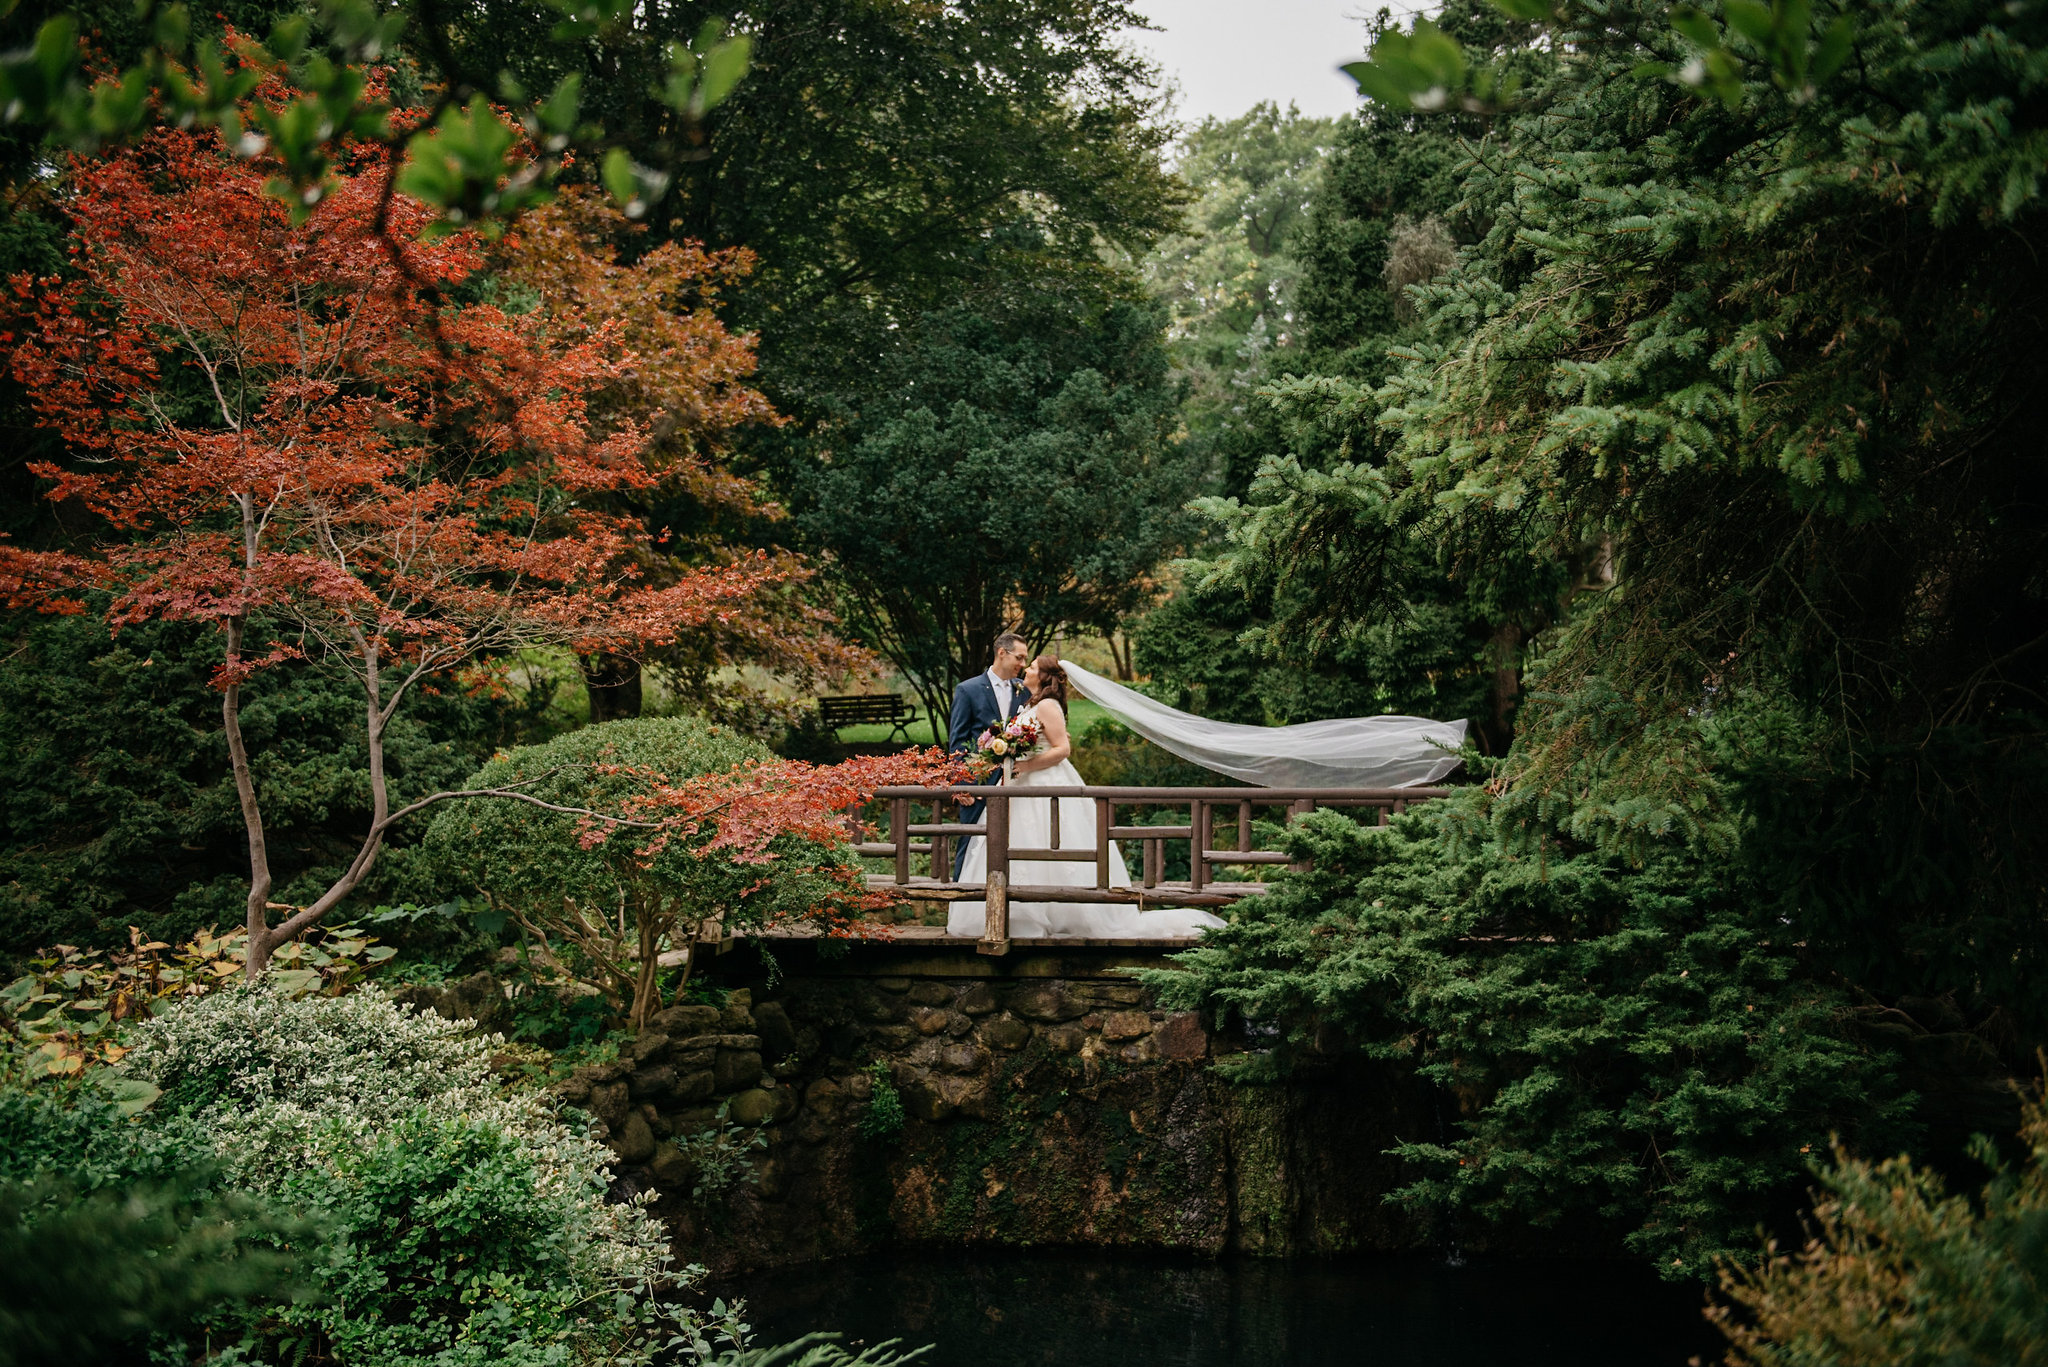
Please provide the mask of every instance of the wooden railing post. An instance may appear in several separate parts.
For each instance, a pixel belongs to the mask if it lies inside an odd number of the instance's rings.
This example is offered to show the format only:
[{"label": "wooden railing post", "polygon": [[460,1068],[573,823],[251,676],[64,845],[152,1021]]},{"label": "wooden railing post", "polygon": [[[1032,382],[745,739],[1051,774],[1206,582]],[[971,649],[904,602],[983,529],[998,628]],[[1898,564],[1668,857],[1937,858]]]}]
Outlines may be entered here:
[{"label": "wooden railing post", "polygon": [[910,879],[910,802],[908,798],[892,798],[890,802],[890,818],[894,848],[894,864],[895,880],[899,886],[907,884]]},{"label": "wooden railing post", "polygon": [[985,816],[987,860],[984,933],[976,948],[979,953],[989,955],[1005,955],[1009,949],[1008,917],[1010,810],[1009,795],[999,792],[988,797]]},{"label": "wooden railing post", "polygon": [[[1450,789],[1295,789],[1094,787],[1087,785],[1022,794],[992,784],[985,797],[985,821],[970,828],[959,816],[954,790],[892,784],[874,795],[887,805],[888,833],[853,843],[856,854],[882,863],[866,880],[869,887],[915,898],[973,899],[978,890],[988,911],[981,943],[991,953],[1005,953],[1010,940],[1008,910],[1013,899],[1067,901],[1069,895],[1027,876],[1017,885],[1014,862],[1094,863],[1095,878],[1071,887],[1071,900],[1090,903],[1155,904],[1209,906],[1265,891],[1265,881],[1249,872],[1261,866],[1308,868],[1311,863],[1298,855],[1257,846],[1255,817],[1260,808],[1283,808],[1292,820],[1328,804],[1347,811],[1368,810],[1382,827],[1420,802],[1444,797]],[[1067,847],[1062,830],[1049,848],[1014,847],[1013,802],[1023,799],[1092,803],[1096,827],[1093,847]],[[952,884],[950,856],[957,854],[963,826],[986,838],[990,878],[979,887]],[[1110,886],[1118,839],[1138,842],[1141,867],[1129,870],[1139,885],[1128,890]],[[1190,867],[1186,880],[1166,880],[1167,842],[1189,843]],[[1235,815],[1236,840],[1218,836],[1215,827],[1219,810]],[[930,854],[931,880],[913,875],[919,856]],[[915,822],[918,806],[930,805],[930,825]],[[1118,826],[1119,808],[1139,814]],[[1218,867],[1236,866],[1219,882]],[[1183,825],[1175,811],[1188,812]]]},{"label": "wooden railing post", "polygon": [[1096,868],[1097,872],[1096,887],[1106,891],[1110,886],[1110,839],[1109,832],[1113,824],[1114,806],[1108,799],[1099,798],[1095,800],[1096,814]]}]

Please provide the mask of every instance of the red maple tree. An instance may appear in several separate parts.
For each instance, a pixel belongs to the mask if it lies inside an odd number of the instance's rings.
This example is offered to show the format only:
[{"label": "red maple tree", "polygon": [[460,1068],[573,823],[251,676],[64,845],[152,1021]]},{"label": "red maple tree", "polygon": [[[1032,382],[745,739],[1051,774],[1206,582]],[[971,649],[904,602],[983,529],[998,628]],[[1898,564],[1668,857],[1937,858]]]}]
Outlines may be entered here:
[{"label": "red maple tree", "polygon": [[[249,844],[248,970],[260,975],[274,950],[343,901],[371,868],[393,823],[431,803],[481,794],[449,791],[393,811],[384,774],[384,733],[411,689],[505,653],[538,646],[630,655],[720,622],[741,623],[790,565],[751,556],[646,580],[639,569],[646,528],[612,508],[663,478],[640,416],[590,396],[625,384],[635,362],[613,322],[564,333],[539,310],[521,315],[453,295],[485,262],[479,242],[461,234],[427,240],[433,213],[387,190],[392,168],[382,149],[344,151],[331,189],[301,225],[264,188],[266,167],[227,155],[214,135],[165,132],[103,160],[73,164],[63,194],[74,228],[70,276],[14,283],[20,309],[10,364],[44,424],[65,439],[67,459],[35,466],[53,500],[101,518],[108,534],[88,550],[46,554],[0,547],[0,600],[81,611],[77,588],[104,590],[113,629],[150,619],[209,623],[220,630],[222,723]],[[302,908],[275,905],[260,802],[239,720],[243,686],[257,669],[299,659],[351,675],[362,690],[371,815],[352,862],[322,895]],[[759,416],[760,398],[725,372],[702,375],[670,400],[702,429]]]}]

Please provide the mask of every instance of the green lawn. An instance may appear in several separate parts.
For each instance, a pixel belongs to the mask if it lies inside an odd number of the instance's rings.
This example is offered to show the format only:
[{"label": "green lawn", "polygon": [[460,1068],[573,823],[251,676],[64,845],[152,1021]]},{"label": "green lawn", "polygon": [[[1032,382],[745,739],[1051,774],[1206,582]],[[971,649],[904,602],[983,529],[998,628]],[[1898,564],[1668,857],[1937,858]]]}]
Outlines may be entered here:
[{"label": "green lawn", "polygon": [[[1070,726],[1078,734],[1083,734],[1098,721],[1109,716],[1099,706],[1085,699],[1076,699],[1070,710]],[[841,740],[850,743],[885,742],[891,738],[891,728],[883,723],[845,727],[837,733]],[[918,717],[909,723],[909,734],[914,744],[930,744],[930,731],[921,708]],[[943,733],[945,720],[941,718],[941,729]]]}]

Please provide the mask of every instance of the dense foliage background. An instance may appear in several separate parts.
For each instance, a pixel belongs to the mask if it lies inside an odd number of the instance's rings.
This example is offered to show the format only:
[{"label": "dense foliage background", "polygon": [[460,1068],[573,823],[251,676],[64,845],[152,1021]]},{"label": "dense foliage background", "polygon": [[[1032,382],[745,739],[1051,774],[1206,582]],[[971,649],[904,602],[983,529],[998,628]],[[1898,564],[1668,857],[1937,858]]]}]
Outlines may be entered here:
[{"label": "dense foliage background", "polygon": [[[1861,1160],[1903,1148],[1978,1187],[2019,1120],[2012,1089],[2048,1036],[2044,746],[2048,645],[2040,411],[2048,393],[2041,231],[2048,13],[1978,0],[1796,5],[1454,1],[1408,32],[1380,25],[1359,113],[1323,122],[1269,105],[1176,133],[1163,124],[1157,76],[1117,42],[1133,11],[1097,0],[919,9],[771,1],[716,10],[753,43],[748,78],[701,118],[652,92],[711,6],[630,7],[587,41],[554,41],[554,18],[489,1],[412,9],[382,74],[406,98],[446,81],[539,91],[580,75],[604,137],[674,184],[627,219],[571,197],[455,293],[573,320],[579,290],[622,315],[719,316],[749,347],[762,404],[713,479],[678,478],[632,506],[652,577],[761,552],[794,566],[778,610],[804,643],[781,651],[707,632],[660,658],[509,656],[410,701],[387,741],[397,799],[541,755],[557,731],[645,710],[703,714],[788,750],[832,743],[789,727],[791,680],[808,692],[846,662],[835,631],[878,653],[932,710],[1006,625],[1034,639],[1107,635],[1118,668],[1177,706],[1253,724],[1394,711],[1474,722],[1469,786],[1378,831],[1323,813],[1286,836],[1317,868],[1245,906],[1160,988],[1257,1042],[1252,1081],[1348,1049],[1411,1065],[1443,1089],[1446,1133],[1407,1147],[1406,1201],[1460,1222],[1543,1221],[1632,1249],[1676,1277],[1753,1256],[1757,1225],[1791,1231],[1818,1156],[1841,1139],[1840,1199],[1870,1202]],[[0,672],[0,952],[182,935],[235,913],[247,867],[198,630],[7,614]],[[285,899],[331,881],[367,811],[352,704],[291,664],[253,682],[245,710]],[[484,892],[479,856],[527,841],[531,824],[453,819],[427,847],[401,836],[352,909]],[[26,472],[29,461],[72,459],[0,379],[0,531],[23,548],[84,546],[88,529]],[[0,270],[67,272],[64,166],[8,131]],[[495,934],[406,911],[389,923],[419,974],[454,972],[496,952]],[[691,291],[633,297],[619,274],[691,242],[723,256]],[[1124,782],[1194,778],[1106,727],[1081,767]],[[286,1273],[232,1241],[203,1251],[220,1286],[265,1287]],[[83,17],[115,65],[152,41],[122,4]],[[182,1169],[151,1197],[190,1216],[220,1194]],[[763,752],[689,720],[686,751],[730,761]],[[373,1220],[374,1190],[313,1193],[339,1219]],[[204,22],[263,29],[287,7],[241,7]],[[527,870],[536,900],[580,873],[567,864]],[[27,6],[4,18],[13,47],[42,15]],[[521,1161],[491,1139],[464,1168]],[[465,1137],[408,1138],[422,1162]],[[586,731],[558,753],[603,753]]]},{"label": "dense foliage background", "polygon": [[[1967,1174],[1966,1136],[2014,1128],[2009,1075],[2031,1072],[2041,1031],[2044,871],[2031,830],[2042,802],[2042,493],[2032,434],[2041,397],[2039,11],[1912,3],[1725,10],[1726,27],[1657,5],[1509,8],[1545,20],[1541,35],[1458,6],[1385,50],[1367,81],[1381,96],[1333,159],[1302,242],[1306,353],[1261,390],[1292,443],[1272,442],[1244,493],[1206,504],[1228,548],[1191,569],[1194,596],[1242,602],[1253,658],[1226,675],[1210,652],[1164,653],[1190,677],[1253,713],[1275,710],[1258,671],[1279,660],[1360,661],[1376,641],[1439,642],[1429,680],[1468,679],[1465,701],[1493,753],[1484,789],[1378,832],[1320,820],[1293,835],[1323,867],[1250,908],[1159,984],[1183,1001],[1287,1034],[1268,1067],[1331,1038],[1416,1062],[1456,1096],[1461,1125],[1451,1142],[1414,1146],[1411,1198],[1439,1211],[1606,1219],[1673,1274],[1743,1253],[1758,1221],[1783,1223],[1826,1136],[1881,1154],[1904,1142]],[[1398,279],[1403,235],[1434,214],[1458,247],[1391,307],[1369,282]]]}]

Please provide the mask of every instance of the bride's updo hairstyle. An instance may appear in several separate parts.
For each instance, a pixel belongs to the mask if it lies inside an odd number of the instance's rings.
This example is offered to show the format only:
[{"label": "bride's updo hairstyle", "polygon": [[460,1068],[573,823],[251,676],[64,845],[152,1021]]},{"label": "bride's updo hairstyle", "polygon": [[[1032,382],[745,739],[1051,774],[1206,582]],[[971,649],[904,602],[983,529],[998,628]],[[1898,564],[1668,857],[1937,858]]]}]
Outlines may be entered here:
[{"label": "bride's updo hairstyle", "polygon": [[1058,702],[1063,711],[1069,711],[1069,679],[1057,655],[1042,654],[1032,663],[1039,676],[1039,685],[1033,695],[1034,702],[1050,698]]}]

